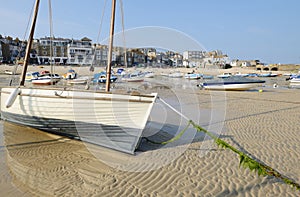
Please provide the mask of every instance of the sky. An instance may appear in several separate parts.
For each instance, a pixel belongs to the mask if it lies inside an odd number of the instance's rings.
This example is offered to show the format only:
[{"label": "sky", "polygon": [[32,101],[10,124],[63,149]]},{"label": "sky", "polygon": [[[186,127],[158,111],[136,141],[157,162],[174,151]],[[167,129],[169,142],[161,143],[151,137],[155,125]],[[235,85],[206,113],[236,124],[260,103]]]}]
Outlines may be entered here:
[{"label": "sky", "polygon": [[[166,40],[177,43],[187,50],[197,50],[194,45],[184,45],[185,39],[194,41],[207,51],[220,50],[232,59],[249,60],[257,59],[265,63],[300,63],[300,11],[300,0],[225,0],[186,0],[182,1],[176,0],[123,0],[124,26],[126,32],[132,32],[139,41],[146,40],[152,36],[156,41],[153,45]],[[96,42],[101,43],[107,38],[109,30],[111,0],[108,0],[105,7],[105,0],[87,0],[83,1],[65,0],[51,0],[52,8],[53,30],[55,37],[80,39],[86,36]],[[0,0],[0,35],[27,39],[26,29],[34,2],[34,0]],[[41,0],[35,38],[50,36],[48,0]],[[122,32],[122,16],[120,0],[117,0],[116,23],[115,33]],[[138,34],[142,28],[146,36],[139,38]],[[149,27],[154,27],[157,31],[150,35]],[[102,14],[103,20],[101,31],[99,31]],[[165,32],[160,34],[158,28]],[[165,45],[157,47],[169,47]]]}]

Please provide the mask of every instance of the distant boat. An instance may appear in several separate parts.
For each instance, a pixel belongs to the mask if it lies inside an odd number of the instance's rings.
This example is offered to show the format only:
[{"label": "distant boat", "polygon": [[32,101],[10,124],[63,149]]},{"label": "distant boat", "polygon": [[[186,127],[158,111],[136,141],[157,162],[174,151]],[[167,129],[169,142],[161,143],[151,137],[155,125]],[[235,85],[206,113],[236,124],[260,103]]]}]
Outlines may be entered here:
[{"label": "distant boat", "polygon": [[257,87],[258,86],[266,82],[262,80],[247,79],[249,78],[240,77],[236,77],[232,76],[232,77],[216,80],[208,82],[201,83],[199,86],[205,89],[212,90],[246,90]]},{"label": "distant boat", "polygon": [[9,70],[5,70],[4,73],[8,75],[18,75],[18,73],[16,73],[13,71]]},{"label": "distant boat", "polygon": [[212,75],[207,75],[201,74],[201,78],[204,79],[213,79],[215,77]]},{"label": "distant boat", "polygon": [[55,84],[61,80],[61,77],[57,74],[47,74],[43,75],[39,75],[36,79],[32,79],[31,82],[32,84],[37,85],[51,85]]},{"label": "distant boat", "polygon": [[216,76],[219,78],[227,78],[232,76],[232,73],[224,73]]},{"label": "distant boat", "polygon": [[173,78],[181,78],[185,75],[184,74],[178,71],[176,71],[174,72],[169,74],[168,77]]},{"label": "distant boat", "polygon": [[248,77],[258,77],[258,74],[256,73],[248,73]]},{"label": "distant boat", "polygon": [[76,79],[77,78],[77,74],[75,70],[71,69],[66,73],[61,76],[65,79]]},{"label": "distant boat", "polygon": [[142,82],[144,81],[144,77],[141,73],[137,72],[133,72],[135,73],[126,74],[128,75],[123,76],[122,81],[129,82]]},{"label": "distant boat", "polygon": [[118,75],[124,75],[125,74],[125,70],[123,68],[119,68],[116,73]]},{"label": "distant boat", "polygon": [[[93,82],[96,83],[106,83],[107,77],[106,72],[102,72],[94,74]],[[110,77],[110,82],[115,82],[118,78],[116,76],[112,75]]]},{"label": "distant boat", "polygon": [[196,80],[201,78],[201,74],[195,73],[189,73],[185,74],[184,78],[185,76],[185,79]]},{"label": "distant boat", "polygon": [[290,85],[300,85],[300,75],[298,75],[290,79]]},{"label": "distant boat", "polygon": [[27,72],[25,77],[25,81],[31,82],[33,80],[38,78],[40,74],[39,72]]},{"label": "distant boat", "polygon": [[258,74],[258,77],[276,77],[279,75],[274,73],[273,73],[269,72],[271,73],[266,73]]},{"label": "distant boat", "polygon": [[248,77],[249,75],[250,74],[246,74],[238,72],[234,74],[234,76],[241,77]]},{"label": "distant boat", "polygon": [[69,80],[68,79],[68,84],[79,84],[77,85],[81,84],[85,84],[89,81],[89,77],[80,77],[75,79]]},{"label": "distant boat", "polygon": [[144,75],[145,78],[154,78],[155,77],[155,73],[151,71],[147,71],[149,72],[145,72]]}]

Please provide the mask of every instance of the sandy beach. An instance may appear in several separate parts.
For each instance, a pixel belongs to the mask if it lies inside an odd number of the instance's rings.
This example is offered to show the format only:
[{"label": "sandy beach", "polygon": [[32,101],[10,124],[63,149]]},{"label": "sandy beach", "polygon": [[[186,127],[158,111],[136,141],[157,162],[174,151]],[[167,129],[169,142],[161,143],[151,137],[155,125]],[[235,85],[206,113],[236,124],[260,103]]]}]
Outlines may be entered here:
[{"label": "sandy beach", "polygon": [[[221,196],[300,196],[300,192],[279,180],[275,178],[258,176],[255,172],[239,167],[239,157],[230,151],[219,148],[206,135],[196,132],[191,126],[179,140],[165,145],[156,145],[144,139],[138,149],[135,155],[129,155],[72,139],[54,135],[30,128],[1,121],[0,130],[0,192],[1,196]],[[259,90],[237,92],[233,91],[222,92],[201,90],[196,86],[196,82],[183,79],[168,79],[160,78],[151,80],[146,83],[132,85],[147,92],[155,91],[165,100],[188,117],[215,134],[233,146],[275,169],[296,182],[300,184],[300,145],[299,141],[300,115],[300,89],[271,88],[273,81],[269,81],[267,86]],[[157,101],[151,114],[145,130],[144,136],[152,140],[161,142],[169,139],[180,132],[187,125],[187,121],[164,105],[161,101]],[[88,68],[73,68],[83,75],[90,75]],[[67,71],[69,67],[59,67],[57,73],[62,74]],[[220,73],[226,70],[211,70],[206,73]],[[277,79],[280,85],[286,83],[283,77]],[[30,66],[31,71],[38,68]],[[247,70],[236,70],[243,72]]]}]

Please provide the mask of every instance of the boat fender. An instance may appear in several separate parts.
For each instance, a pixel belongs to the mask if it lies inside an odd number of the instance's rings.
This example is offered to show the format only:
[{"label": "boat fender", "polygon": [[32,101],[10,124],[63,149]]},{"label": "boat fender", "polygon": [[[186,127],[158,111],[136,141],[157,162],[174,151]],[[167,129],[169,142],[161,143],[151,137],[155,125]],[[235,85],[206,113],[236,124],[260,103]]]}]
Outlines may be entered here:
[{"label": "boat fender", "polygon": [[277,88],[278,86],[277,82],[276,84],[275,82],[273,85],[273,88]]},{"label": "boat fender", "polygon": [[6,108],[8,108],[12,106],[15,101],[17,97],[21,92],[21,91],[20,87],[18,87],[13,91],[12,91],[7,100],[5,104]]}]

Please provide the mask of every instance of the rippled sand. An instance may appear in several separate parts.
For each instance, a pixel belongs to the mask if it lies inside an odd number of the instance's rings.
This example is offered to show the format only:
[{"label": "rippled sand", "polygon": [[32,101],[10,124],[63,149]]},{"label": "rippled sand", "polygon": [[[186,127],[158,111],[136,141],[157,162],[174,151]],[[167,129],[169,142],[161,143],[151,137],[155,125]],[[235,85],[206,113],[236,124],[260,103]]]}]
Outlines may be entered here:
[{"label": "rippled sand", "polygon": [[[3,121],[3,144],[0,150],[1,162],[0,173],[0,196],[300,196],[300,192],[293,189],[276,178],[266,177],[260,177],[255,173],[239,167],[239,157],[228,150],[219,149],[205,136],[197,133],[191,128],[182,137],[179,141],[165,145],[156,145],[143,140],[135,156],[121,153],[78,141],[50,134],[26,127],[19,126]],[[243,92],[212,92],[184,87],[192,84],[183,84],[179,81],[174,80],[167,83],[180,86],[170,89],[160,86],[149,85],[148,91],[155,90],[161,93],[162,97],[190,118],[197,121],[206,128],[215,133],[227,142],[277,170],[284,175],[300,183],[300,145],[299,141],[300,115],[300,91],[292,89],[266,89],[262,92],[255,91]],[[158,101],[155,106],[150,118],[145,133],[151,140],[162,141],[166,140],[186,126],[186,121]]]}]

